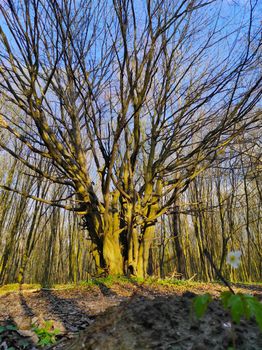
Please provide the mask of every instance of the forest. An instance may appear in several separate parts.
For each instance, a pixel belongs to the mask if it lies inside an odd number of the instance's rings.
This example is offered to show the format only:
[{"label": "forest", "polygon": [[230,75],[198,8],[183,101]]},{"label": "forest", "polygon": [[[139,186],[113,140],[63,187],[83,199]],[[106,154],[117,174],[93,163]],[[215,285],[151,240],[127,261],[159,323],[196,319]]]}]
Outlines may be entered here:
[{"label": "forest", "polygon": [[[18,331],[8,328],[5,307],[10,304],[4,291],[14,288],[12,296],[24,307],[34,299],[25,291],[37,289],[39,297],[60,306],[58,295],[68,301],[69,296],[60,295],[56,288],[69,288],[71,306],[74,298],[84,301],[85,288],[91,288],[106,305],[97,314],[116,304],[109,298],[115,297],[121,308],[122,298],[127,298],[127,310],[141,309],[141,298],[153,294],[165,310],[167,300],[161,300],[176,295],[175,305],[192,299],[198,313],[197,305],[217,305],[218,300],[210,301],[215,289],[228,288],[231,296],[221,297],[225,306],[232,295],[237,297],[246,318],[254,317],[261,329],[262,267],[262,167],[261,156],[262,104],[262,31],[261,22],[262,4],[257,0],[1,0],[0,5],[0,283],[0,349],[37,349],[8,342]],[[81,346],[79,340],[69,349],[262,349],[257,332],[244,326],[259,339],[238,345],[233,335],[227,345],[202,344],[182,343],[176,339],[174,343],[154,343],[152,333],[149,342],[133,343],[128,341],[135,335],[122,335],[120,344],[100,342]],[[38,345],[54,347],[51,343],[57,341],[52,320],[45,332],[49,334],[49,342],[40,344],[42,335],[36,331]],[[248,299],[239,288],[245,288],[256,299]],[[86,320],[92,313],[85,314],[77,308],[76,314]],[[180,296],[174,288],[185,288],[186,296]],[[241,322],[231,309],[233,323]],[[137,293],[136,307],[128,306]],[[77,334],[80,329],[72,319]],[[122,320],[117,326],[121,335]],[[133,314],[130,323],[137,322]],[[33,341],[31,325],[29,338]],[[154,310],[154,303],[147,309]],[[234,301],[227,303],[230,309]]]}]

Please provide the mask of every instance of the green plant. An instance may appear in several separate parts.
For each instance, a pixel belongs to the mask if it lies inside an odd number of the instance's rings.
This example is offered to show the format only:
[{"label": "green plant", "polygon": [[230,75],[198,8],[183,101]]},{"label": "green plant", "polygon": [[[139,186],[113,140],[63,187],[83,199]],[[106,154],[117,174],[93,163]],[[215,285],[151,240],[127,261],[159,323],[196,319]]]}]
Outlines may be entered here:
[{"label": "green plant", "polygon": [[[6,335],[6,333],[12,331],[16,331],[17,329],[17,327],[15,325],[9,324],[8,325],[0,326],[0,347],[3,339],[3,335]],[[8,347],[5,349],[10,350],[14,350],[16,349],[12,347]]]},{"label": "green plant", "polygon": [[234,322],[238,324],[243,316],[248,320],[252,317],[254,317],[261,331],[262,331],[262,305],[257,298],[251,295],[243,294],[239,293],[237,294],[233,294],[230,292],[223,292],[220,297],[223,305],[225,309],[229,309],[231,317]]},{"label": "green plant", "polygon": [[[232,321],[238,324],[243,316],[248,320],[252,317],[254,317],[261,331],[262,331],[262,305],[255,296],[240,293],[234,294],[228,291],[220,293],[220,299],[224,308],[225,309],[230,311]],[[207,293],[206,294],[195,297],[193,301],[193,309],[197,318],[201,318],[206,311],[209,304],[212,300],[211,294]]]},{"label": "green plant", "polygon": [[[30,342],[26,339],[21,338],[21,336],[17,333],[18,329],[17,325],[11,324],[8,324],[0,326],[0,347],[1,349],[1,344],[4,339],[5,342],[5,346],[7,347],[3,347],[7,350],[14,350],[18,348],[21,349],[29,349],[30,345]],[[10,342],[12,345],[14,346],[10,346]]]},{"label": "green plant", "polygon": [[49,320],[50,321],[45,321],[42,327],[41,327],[34,325],[33,326],[32,330],[35,332],[39,339],[38,345],[43,347],[49,345],[54,344],[56,341],[56,336],[60,334],[60,330],[59,329],[55,329],[53,325],[53,321]]},{"label": "green plant", "polygon": [[6,331],[15,331],[17,330],[17,326],[15,325],[9,324],[11,325],[0,326],[0,333],[2,333]]},{"label": "green plant", "polygon": [[209,304],[212,300],[211,294],[207,293],[206,294],[195,297],[193,301],[193,308],[197,318],[201,318],[203,316],[206,311]]}]

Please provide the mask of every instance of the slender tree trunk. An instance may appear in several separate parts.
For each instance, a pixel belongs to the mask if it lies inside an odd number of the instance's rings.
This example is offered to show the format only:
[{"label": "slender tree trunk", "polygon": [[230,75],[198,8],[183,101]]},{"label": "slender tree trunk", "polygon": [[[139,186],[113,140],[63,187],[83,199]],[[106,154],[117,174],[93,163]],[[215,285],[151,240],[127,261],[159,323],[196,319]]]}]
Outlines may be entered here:
[{"label": "slender tree trunk", "polygon": [[184,252],[182,247],[182,243],[180,237],[180,224],[179,220],[180,220],[178,211],[179,207],[176,205],[174,206],[173,223],[173,231],[175,247],[177,258],[177,272],[183,276],[184,278],[186,274],[186,264]]}]

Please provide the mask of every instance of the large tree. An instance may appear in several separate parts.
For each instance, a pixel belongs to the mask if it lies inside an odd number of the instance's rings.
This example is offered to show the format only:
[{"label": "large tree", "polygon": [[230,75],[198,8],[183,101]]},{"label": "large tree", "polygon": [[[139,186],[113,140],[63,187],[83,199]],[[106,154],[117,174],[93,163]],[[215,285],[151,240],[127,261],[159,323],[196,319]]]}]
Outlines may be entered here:
[{"label": "large tree", "polygon": [[[0,3],[1,22],[0,31],[0,86],[4,104],[1,108],[0,125],[4,136],[0,142],[1,147],[29,168],[29,175],[64,187],[63,195],[55,199],[40,198],[33,192],[19,192],[11,185],[2,187],[46,203],[71,210],[82,216],[92,242],[92,252],[97,268],[112,274],[131,273],[142,277],[147,274],[149,252],[158,218],[172,208],[178,197],[198,174],[207,169],[220,153],[249,125],[259,120],[259,114],[254,108],[262,94],[261,61],[261,39],[256,16],[256,3],[250,2],[241,21],[239,12],[237,24],[232,18],[225,18],[226,5],[222,2],[202,0],[173,1],[169,0],[106,0],[102,1],[70,0],[5,0]],[[25,146],[18,155],[13,146],[13,137]],[[29,150],[32,158],[42,160],[37,168],[26,154]]]}]

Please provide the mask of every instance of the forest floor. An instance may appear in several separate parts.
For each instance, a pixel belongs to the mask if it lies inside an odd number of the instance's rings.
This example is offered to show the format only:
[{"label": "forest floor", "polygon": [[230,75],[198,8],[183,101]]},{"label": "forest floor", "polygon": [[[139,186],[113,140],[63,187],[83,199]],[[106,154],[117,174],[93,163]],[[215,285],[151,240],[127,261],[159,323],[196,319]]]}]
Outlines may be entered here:
[{"label": "forest floor", "polygon": [[[218,350],[228,349],[247,350],[262,350],[262,339],[261,334],[254,320],[241,320],[239,325],[231,324],[229,315],[216,300],[210,304],[205,315],[201,320],[197,320],[192,311],[192,299],[197,294],[210,293],[216,299],[225,288],[219,284],[183,282],[178,281],[146,282],[98,279],[81,285],[65,285],[43,290],[37,285],[23,285],[22,289],[17,285],[4,286],[0,288],[0,350],[28,349],[49,349],[60,350],[64,349],[81,350],[141,350],[145,349],[174,350],[203,350],[207,349]],[[255,295],[262,301],[262,285],[239,285],[234,287],[236,292]],[[36,344],[41,340],[48,343],[43,348]],[[32,328],[33,323],[38,329],[38,338]],[[60,334],[53,336],[54,329],[58,329]],[[56,343],[50,344],[55,337]]]}]

